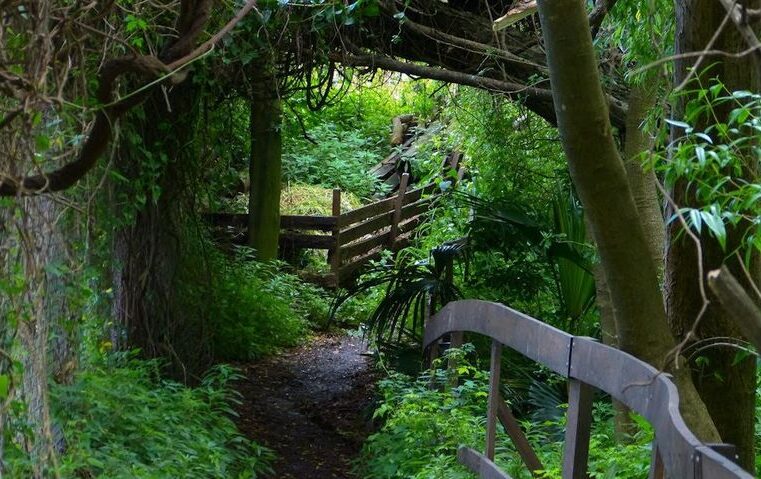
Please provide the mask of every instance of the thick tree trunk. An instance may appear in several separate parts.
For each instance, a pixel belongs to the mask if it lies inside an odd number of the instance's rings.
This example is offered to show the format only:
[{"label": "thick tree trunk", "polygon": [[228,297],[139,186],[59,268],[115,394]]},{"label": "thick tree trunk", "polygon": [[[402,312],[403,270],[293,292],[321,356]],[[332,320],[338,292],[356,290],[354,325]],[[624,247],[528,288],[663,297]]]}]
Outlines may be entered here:
[{"label": "thick tree trunk", "polygon": [[[748,470],[754,470],[755,361],[750,358],[735,364],[736,350],[722,347],[713,347],[700,354],[709,361],[699,370],[695,369],[694,376],[697,389],[706,405],[723,440],[737,446],[741,464]],[[680,222],[672,222],[668,230],[669,237],[664,282],[666,310],[673,333],[681,339],[692,329],[703,303],[699,286],[708,272],[726,262],[737,278],[744,277],[734,257],[728,259],[716,241],[703,234],[701,241],[704,270],[699,272],[696,247],[682,232]],[[726,15],[721,3],[711,0],[681,0],[677,5],[676,53],[699,51],[706,47]],[[736,60],[720,57],[709,57],[704,60],[701,69],[711,65],[711,69],[701,77],[703,87],[707,87],[711,78],[718,77],[730,90],[747,89],[758,91],[758,81],[750,56]],[[726,336],[740,337],[740,332],[712,296],[711,301],[700,322],[695,340]],[[746,47],[731,22],[718,37],[713,49],[738,52]],[[694,65],[694,58],[677,60],[675,67],[675,83],[680,84]],[[695,202],[687,193],[685,183],[676,185],[672,195],[677,205],[687,206]],[[676,104],[673,115],[677,119],[683,118],[685,103],[690,97],[682,97]],[[729,230],[728,251],[738,244]],[[675,131],[675,137],[681,135],[682,131]],[[697,88],[697,83],[686,88]],[[729,114],[720,111],[719,116]]]},{"label": "thick tree trunk", "polygon": [[[593,236],[597,244],[615,313],[619,344],[622,349],[656,366],[663,365],[674,345],[666,320],[655,267],[650,258],[647,239],[641,225],[626,173],[612,134],[607,105],[603,94],[583,0],[541,0],[538,5],[544,35],[558,125],[573,180],[590,221]],[[682,397],[681,406],[686,422],[699,437],[709,441],[718,440],[718,435],[703,404],[697,396],[690,378],[680,369],[673,372]]]},{"label": "thick tree trunk", "polygon": [[[655,173],[651,170],[646,171],[642,165],[642,153],[648,152],[652,146],[652,141],[641,127],[650,109],[654,106],[658,84],[654,79],[649,79],[646,84],[633,86],[629,99],[629,108],[626,121],[626,136],[624,146],[624,161],[628,182],[631,188],[639,219],[644,232],[651,259],[659,275],[662,273],[665,227],[657,192]],[[595,268],[596,300],[600,317],[603,343],[619,347],[616,328],[615,316],[606,279],[601,264]],[[630,410],[618,401],[613,401],[615,413],[615,427],[617,439],[622,442],[628,440],[636,430],[636,425],[630,415]]]},{"label": "thick tree trunk", "polygon": [[[134,122],[124,128],[133,128],[140,133],[142,144],[139,149],[123,143],[118,154],[123,176],[132,179],[131,184],[143,186],[137,191],[122,191],[120,182],[112,196],[117,199],[114,217],[123,218],[127,209],[132,209],[133,220],[116,231],[113,241],[113,311],[118,327],[114,334],[114,344],[121,349],[139,348],[144,357],[170,360],[169,375],[183,381],[190,382],[209,365],[210,353],[205,325],[207,314],[204,308],[206,301],[197,297],[207,286],[201,232],[195,223],[198,219],[193,207],[193,188],[198,168],[194,142],[199,107],[196,88],[190,80],[173,88],[166,98],[158,91],[143,105],[145,118],[142,122],[130,117]],[[147,198],[141,207],[131,203],[138,197]],[[158,153],[149,156],[146,151]]]},{"label": "thick tree trunk", "polygon": [[251,143],[249,173],[250,180],[249,203],[249,245],[256,250],[258,258],[263,261],[277,259],[280,228],[280,209],[282,154],[281,128],[282,124],[282,108],[279,96],[273,52],[267,50],[255,65],[255,72],[253,80],[250,119],[250,131]]}]

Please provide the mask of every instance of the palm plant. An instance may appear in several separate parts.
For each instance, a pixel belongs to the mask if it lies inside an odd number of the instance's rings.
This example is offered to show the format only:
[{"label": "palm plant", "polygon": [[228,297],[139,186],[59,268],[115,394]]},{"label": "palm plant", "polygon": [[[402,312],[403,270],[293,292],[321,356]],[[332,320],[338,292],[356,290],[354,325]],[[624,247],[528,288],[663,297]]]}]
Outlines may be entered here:
[{"label": "palm plant", "polygon": [[558,188],[552,200],[552,216],[547,218],[514,205],[490,201],[459,191],[455,193],[463,206],[471,209],[473,220],[469,242],[474,246],[493,251],[498,248],[508,252],[522,252],[520,248],[532,250],[539,256],[543,256],[552,264],[557,295],[562,308],[561,315],[568,322],[565,326],[570,332],[577,333],[581,326],[581,321],[593,306],[595,297],[595,284],[592,270],[594,249],[587,241],[583,209],[572,189]]},{"label": "palm plant", "polygon": [[367,321],[368,332],[381,347],[392,348],[404,343],[417,343],[421,340],[424,321],[430,312],[447,303],[461,298],[462,294],[453,281],[454,261],[465,259],[465,243],[464,239],[446,243],[432,250],[427,260],[413,262],[407,261],[379,265],[369,270],[363,280],[337,297],[331,309],[331,319],[343,303],[351,297],[385,285],[384,296]]},{"label": "palm plant", "polygon": [[587,241],[586,229],[584,220],[582,207],[572,191],[565,192],[558,190],[553,200],[553,215],[555,236],[554,243],[556,253],[549,249],[557,268],[556,283],[564,314],[569,321],[568,330],[575,334],[579,332],[580,322],[594,304],[596,293],[594,277],[592,270],[592,248]]}]

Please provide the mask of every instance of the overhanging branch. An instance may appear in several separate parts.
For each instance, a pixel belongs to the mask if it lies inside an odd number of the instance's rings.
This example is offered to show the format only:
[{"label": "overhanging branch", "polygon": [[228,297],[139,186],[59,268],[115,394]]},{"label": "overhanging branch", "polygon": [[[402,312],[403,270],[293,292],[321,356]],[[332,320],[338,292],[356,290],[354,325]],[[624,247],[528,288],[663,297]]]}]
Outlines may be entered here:
[{"label": "overhanging branch", "polygon": [[[527,107],[553,124],[556,124],[551,90],[470,74],[398,60],[389,56],[372,54],[352,54],[330,53],[330,60],[348,66],[377,68],[435,80],[469,86],[503,94],[516,99],[522,98]],[[626,116],[626,107],[619,101],[609,98],[609,105],[611,121],[614,126],[623,129]]]},{"label": "overhanging branch", "polygon": [[[186,53],[199,36],[209,17],[210,2],[200,3],[195,18],[191,23],[186,33],[168,50],[167,57],[168,64],[156,57],[148,55],[123,57],[107,62],[101,71],[96,98],[100,104],[105,105],[96,115],[95,122],[77,159],[55,170],[21,178],[16,178],[0,173],[0,196],[28,196],[65,190],[72,186],[94,167],[110,142],[114,123],[125,113],[148,97],[150,88],[115,102],[113,98],[116,80],[124,74],[135,73],[152,79],[159,78],[163,75],[170,81],[182,81],[184,76],[170,75],[210,50],[246,16],[256,6],[256,0],[249,0],[227,24],[210,39],[189,53]],[[176,48],[178,44],[182,44],[185,48]]]}]

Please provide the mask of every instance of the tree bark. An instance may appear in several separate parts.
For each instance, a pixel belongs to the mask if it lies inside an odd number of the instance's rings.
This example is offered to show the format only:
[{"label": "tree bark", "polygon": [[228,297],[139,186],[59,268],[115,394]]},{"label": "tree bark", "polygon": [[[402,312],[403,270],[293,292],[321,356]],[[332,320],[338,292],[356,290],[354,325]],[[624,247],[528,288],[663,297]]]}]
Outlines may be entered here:
[{"label": "tree bark", "polygon": [[[737,447],[741,465],[750,471],[754,468],[755,361],[748,359],[735,364],[736,350],[731,348],[713,347],[700,354],[708,361],[702,370],[694,370],[695,386],[706,405],[723,440]],[[699,285],[709,270],[717,268],[725,262],[737,277],[744,277],[735,258],[728,259],[716,241],[706,235],[701,236],[703,271],[699,271],[697,250],[693,242],[681,232],[680,222],[672,222],[668,229],[664,291],[667,314],[672,331],[678,338],[683,339],[693,327],[703,303]],[[683,0],[677,3],[676,54],[699,51],[707,46],[727,14],[720,3],[712,0]],[[703,88],[709,86],[709,79],[717,77],[731,90],[748,89],[758,92],[758,79],[750,57],[735,59],[709,56],[703,60],[700,70],[711,64],[709,72],[697,72]],[[712,295],[711,301],[697,328],[695,341],[720,336],[741,337],[741,333]],[[716,39],[713,49],[733,52],[743,50],[746,46],[731,22]],[[675,84],[681,84],[694,65],[694,58],[681,58],[675,62]],[[671,195],[678,206],[695,205],[694,199],[688,195],[686,183],[682,182],[676,185]],[[689,96],[679,98],[674,107],[674,117],[679,120],[684,116],[686,102],[693,97]],[[737,231],[728,230],[728,252],[738,245]],[[719,119],[729,113],[719,109]],[[675,139],[681,135],[682,131],[673,131]],[[697,84],[690,84],[686,89],[697,88]],[[699,129],[707,125],[693,125]]]},{"label": "tree bark", "polygon": [[[132,128],[140,134],[142,144],[136,148],[125,141],[120,147],[117,156],[121,174],[131,180],[124,191],[124,182],[114,183],[114,217],[127,222],[115,232],[113,242],[113,315],[118,326],[113,335],[113,343],[120,349],[139,349],[144,357],[168,359],[165,373],[181,381],[192,382],[210,364],[211,356],[206,328],[207,314],[204,301],[198,298],[200,292],[208,295],[209,288],[201,229],[195,224],[199,219],[193,205],[193,187],[200,174],[194,140],[199,116],[198,90],[191,80],[179,85],[166,94],[156,91],[143,105],[144,119],[129,117],[130,123],[124,128]],[[140,197],[144,198],[142,206],[133,205]],[[130,218],[124,219],[125,210],[131,210]],[[131,185],[142,185],[138,190],[132,189]],[[150,156],[147,152],[162,152]]]},{"label": "tree bark", "polygon": [[[657,82],[652,79],[647,85],[633,85],[629,99],[629,108],[626,121],[626,134],[624,146],[624,161],[628,183],[631,188],[639,219],[644,232],[651,259],[659,275],[662,273],[665,227],[657,192],[655,175],[652,170],[644,171],[641,154],[649,151],[653,143],[642,128],[642,124],[656,100]],[[595,269],[596,295],[604,343],[619,348],[616,327],[615,315],[611,302],[607,282],[602,268],[599,264]],[[614,400],[613,404],[615,413],[615,428],[617,439],[622,442],[628,440],[636,430],[636,425],[630,415],[631,411],[623,404]]]},{"label": "tree bark", "polygon": [[655,107],[659,83],[655,78],[647,79],[644,84],[633,86],[629,97],[629,107],[626,123],[626,136],[624,144],[624,162],[628,180],[641,224],[644,231],[650,257],[659,276],[662,275],[664,258],[665,224],[656,184],[657,179],[652,169],[644,170],[642,162],[642,154],[651,151],[653,144],[652,139],[644,130],[642,125],[651,109]]},{"label": "tree bark", "polygon": [[[572,177],[592,227],[592,234],[597,244],[615,313],[619,344],[622,349],[658,367],[663,366],[675,345],[666,320],[655,267],[650,259],[647,239],[641,225],[624,166],[614,141],[605,98],[602,90],[586,12],[582,0],[541,0],[538,5],[544,36],[558,126]],[[686,422],[698,436],[707,441],[718,440],[718,434],[688,375],[678,368],[673,374],[681,394],[681,410]]]},{"label": "tree bark", "polygon": [[278,254],[278,245],[280,230],[280,206],[282,159],[282,108],[279,96],[273,51],[269,50],[262,54],[258,62],[254,62],[254,69],[250,117],[250,132],[251,142],[249,172],[250,183],[249,200],[249,245],[256,250],[258,258],[263,261],[276,259]]}]

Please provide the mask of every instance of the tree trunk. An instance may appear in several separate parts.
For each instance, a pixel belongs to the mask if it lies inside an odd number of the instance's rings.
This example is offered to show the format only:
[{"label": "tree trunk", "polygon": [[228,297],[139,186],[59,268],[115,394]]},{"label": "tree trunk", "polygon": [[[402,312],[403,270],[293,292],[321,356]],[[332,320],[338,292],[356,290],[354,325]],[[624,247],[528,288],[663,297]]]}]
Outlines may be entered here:
[{"label": "tree trunk", "polygon": [[[735,364],[736,349],[713,347],[700,354],[708,360],[703,369],[694,371],[696,387],[708,409],[723,440],[737,447],[741,465],[750,471],[754,470],[755,361],[750,358]],[[668,229],[669,240],[667,247],[664,291],[667,314],[673,333],[682,340],[691,329],[703,304],[699,285],[709,270],[717,268],[725,261],[737,278],[745,277],[734,257],[728,259],[716,241],[706,235],[701,238],[704,271],[699,271],[697,253],[694,243],[682,233],[680,222],[672,222]],[[698,51],[706,47],[726,15],[721,3],[710,0],[683,0],[677,3],[676,54]],[[708,87],[709,79],[717,76],[730,90],[747,89],[758,91],[758,81],[750,55],[740,59],[731,59],[723,57],[706,57],[700,69],[712,64],[710,71],[700,75],[702,88]],[[741,337],[740,332],[712,296],[711,301],[700,322],[695,340],[726,336]],[[735,52],[747,48],[731,22],[718,37],[713,49]],[[682,58],[675,62],[675,83],[680,85],[693,66],[695,58]],[[679,183],[671,194],[677,206],[689,206],[695,202],[687,193],[685,183]],[[674,118],[679,119],[683,117],[688,97],[681,97],[675,104]],[[737,246],[737,234],[728,229],[728,252]],[[682,131],[674,131],[675,138],[681,135]],[[729,112],[720,110],[719,118]],[[687,88],[697,88],[697,84],[690,84]],[[699,129],[706,125],[693,125]]]},{"label": "tree trunk", "polygon": [[[633,85],[629,99],[629,107],[626,120],[626,136],[624,144],[624,161],[628,183],[631,188],[639,219],[644,232],[651,259],[659,275],[662,273],[665,227],[657,192],[655,173],[651,170],[645,171],[642,165],[642,154],[650,151],[653,142],[642,129],[642,125],[650,109],[654,106],[658,84],[656,78],[648,78],[646,85]],[[604,344],[619,347],[614,312],[606,279],[601,264],[595,267],[596,299],[599,313]],[[636,430],[636,425],[630,415],[630,410],[620,402],[613,400],[615,415],[615,430],[618,441],[627,441]]]},{"label": "tree trunk", "polygon": [[205,333],[207,314],[205,308],[208,300],[198,297],[209,294],[201,229],[195,224],[199,219],[193,207],[193,192],[199,169],[194,140],[199,112],[198,91],[190,79],[167,92],[167,97],[159,90],[144,103],[144,121],[137,115],[128,117],[122,128],[132,128],[139,133],[141,144],[137,146],[123,143],[118,151],[118,164],[124,165],[120,174],[130,179],[129,185],[138,185],[136,189],[121,190],[123,183],[117,183],[112,197],[116,198],[113,216],[128,223],[116,231],[113,241],[113,312],[118,328],[113,335],[114,343],[120,349],[139,349],[144,357],[169,359],[167,374],[182,381],[190,382],[209,365],[210,357],[208,337]]},{"label": "tree trunk", "polygon": [[249,245],[256,250],[258,258],[263,261],[276,259],[278,254],[278,246],[280,231],[280,205],[282,158],[282,141],[281,137],[282,111],[274,62],[274,53],[268,49],[254,65],[254,70],[250,117],[250,131],[251,143],[249,173],[250,180],[249,203]]},{"label": "tree trunk", "polygon": [[[606,101],[602,90],[588,22],[583,0],[541,0],[538,5],[544,34],[556,115],[563,146],[568,159],[571,175],[592,227],[592,234],[597,244],[615,313],[619,344],[622,349],[658,367],[663,365],[674,345],[666,320],[655,267],[650,258],[647,239],[641,225],[624,166],[613,138]],[[690,377],[678,369],[674,375],[681,394],[682,413],[687,423],[698,436],[707,441],[718,441],[718,435],[704,406],[696,394]]]},{"label": "tree trunk", "polygon": [[629,107],[626,120],[626,136],[624,144],[624,162],[628,180],[641,224],[643,228],[648,248],[649,254],[659,276],[663,273],[665,229],[665,224],[656,186],[656,179],[654,171],[650,169],[646,171],[642,164],[642,154],[651,151],[653,144],[652,139],[643,129],[642,124],[645,120],[650,110],[654,108],[656,102],[659,83],[655,78],[646,79],[644,84],[632,86],[628,103]]}]

